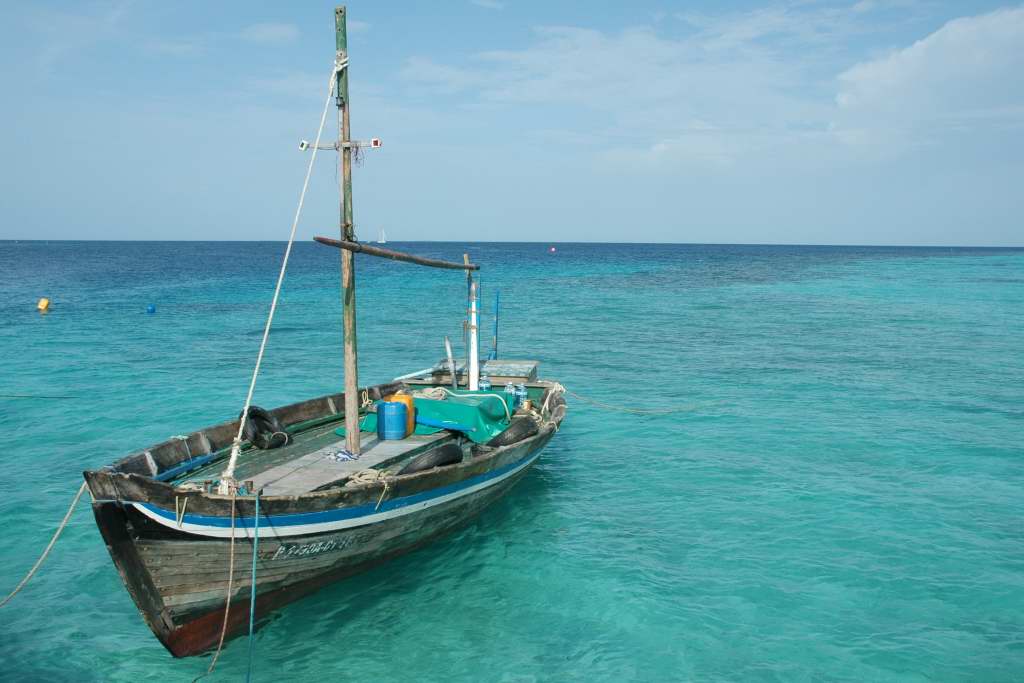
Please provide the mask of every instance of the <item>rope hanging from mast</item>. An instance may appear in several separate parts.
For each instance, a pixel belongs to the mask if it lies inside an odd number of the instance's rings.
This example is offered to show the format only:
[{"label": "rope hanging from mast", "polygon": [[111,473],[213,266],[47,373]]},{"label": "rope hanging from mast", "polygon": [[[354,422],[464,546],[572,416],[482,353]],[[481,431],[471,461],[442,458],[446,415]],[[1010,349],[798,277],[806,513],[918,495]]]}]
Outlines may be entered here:
[{"label": "rope hanging from mast", "polygon": [[238,433],[233,441],[229,462],[222,474],[218,492],[225,495],[238,488],[234,478],[235,469],[256,383],[279,298],[282,285],[309,184],[338,75],[342,71],[348,67],[348,56],[340,55],[336,59],[330,74],[328,91],[316,138],[300,195],[284,257],[277,280],[274,294],[247,394],[243,411],[239,421]]}]

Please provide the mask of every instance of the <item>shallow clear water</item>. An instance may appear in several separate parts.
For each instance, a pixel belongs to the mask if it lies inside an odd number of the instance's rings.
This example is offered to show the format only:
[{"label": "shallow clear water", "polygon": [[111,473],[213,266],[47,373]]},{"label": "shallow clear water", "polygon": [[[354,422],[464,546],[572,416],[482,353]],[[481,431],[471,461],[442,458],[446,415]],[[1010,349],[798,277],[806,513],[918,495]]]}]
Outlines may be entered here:
[{"label": "shallow clear water", "polygon": [[[257,680],[676,680],[681,679],[1012,680],[1024,672],[1024,251],[1000,250],[633,245],[527,245],[474,244],[467,248],[483,270],[485,309],[501,290],[500,355],[541,359],[543,373],[585,397],[642,408],[687,407],[675,415],[640,417],[599,409],[571,398],[568,419],[532,473],[505,499],[454,536],[283,609],[257,635]],[[81,480],[79,475],[150,443],[235,416],[241,408],[283,246],[275,243],[0,243],[0,394],[74,398],[0,398],[3,476],[0,480],[0,592],[6,593],[35,561]],[[14,679],[137,681],[149,677],[189,680],[206,668],[208,658],[173,660],[146,628],[121,584],[86,505],[81,505],[42,573],[0,613],[0,675]],[[462,275],[358,257],[361,379],[370,384],[429,365],[443,355],[442,335],[460,338],[465,286]],[[342,382],[337,252],[309,243],[297,247],[255,400],[266,407],[338,390]],[[214,680],[243,678],[248,644],[242,638],[227,645]],[[403,245],[416,252],[458,259],[467,244]],[[35,313],[35,300],[44,294],[54,301],[49,315]]]}]

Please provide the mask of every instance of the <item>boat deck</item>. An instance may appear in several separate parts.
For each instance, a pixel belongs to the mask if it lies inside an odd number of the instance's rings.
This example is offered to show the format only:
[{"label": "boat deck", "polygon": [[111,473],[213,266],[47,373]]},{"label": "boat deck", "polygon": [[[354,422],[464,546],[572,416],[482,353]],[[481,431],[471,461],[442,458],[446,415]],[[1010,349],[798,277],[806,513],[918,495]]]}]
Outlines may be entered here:
[{"label": "boat deck", "polygon": [[340,439],[315,451],[248,477],[257,490],[262,488],[266,495],[294,495],[314,490],[328,484],[345,478],[361,470],[386,466],[392,462],[404,458],[414,452],[451,436],[443,432],[429,435],[413,435],[401,440],[379,441],[376,434],[362,433],[361,438],[361,453],[357,460],[338,459],[337,455],[344,447],[344,439]]},{"label": "boat deck", "polygon": [[[263,489],[264,495],[296,495],[312,491],[345,478],[361,470],[384,467],[453,438],[447,431],[429,435],[411,435],[401,440],[380,441],[375,433],[361,433],[361,452],[357,460],[346,460],[337,456],[345,447],[344,438],[337,435],[334,430],[340,425],[337,421],[296,435],[292,443],[282,448],[267,450],[248,449],[242,453],[236,467],[236,477],[239,481],[252,482],[254,489]],[[215,478],[223,467],[223,463],[215,463],[194,472],[186,479],[194,481]]]}]

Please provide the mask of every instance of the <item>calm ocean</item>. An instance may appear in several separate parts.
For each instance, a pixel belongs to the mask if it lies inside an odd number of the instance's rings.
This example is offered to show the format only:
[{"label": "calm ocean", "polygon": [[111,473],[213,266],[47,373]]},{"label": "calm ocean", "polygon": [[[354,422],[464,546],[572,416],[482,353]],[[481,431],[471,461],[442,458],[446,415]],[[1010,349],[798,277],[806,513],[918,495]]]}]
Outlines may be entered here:
[{"label": "calm ocean", "polygon": [[[640,417],[569,400],[569,416],[532,473],[498,504],[453,536],[280,610],[258,634],[256,680],[328,681],[1019,680],[1024,677],[1024,254],[1022,250],[579,244],[499,244],[395,243],[398,249],[459,260],[464,249],[483,267],[484,345],[489,346],[494,294],[501,292],[500,356],[541,360],[542,374],[591,399],[638,408],[685,407],[677,415]],[[0,458],[0,593],[6,594],[37,558],[81,482],[80,474],[164,438],[235,417],[241,408],[284,245],[280,243],[0,243]],[[174,660],[142,624],[83,502],[41,574],[0,613],[0,679],[98,681],[189,680],[206,669],[208,657]],[[361,381],[372,384],[431,364],[443,355],[443,335],[460,340],[466,282],[461,274],[358,257]],[[255,399],[266,408],[339,389],[342,383],[338,253],[305,242],[296,247]],[[213,681],[244,678],[245,638],[227,644]],[[53,299],[50,314],[34,311],[40,296]]]}]

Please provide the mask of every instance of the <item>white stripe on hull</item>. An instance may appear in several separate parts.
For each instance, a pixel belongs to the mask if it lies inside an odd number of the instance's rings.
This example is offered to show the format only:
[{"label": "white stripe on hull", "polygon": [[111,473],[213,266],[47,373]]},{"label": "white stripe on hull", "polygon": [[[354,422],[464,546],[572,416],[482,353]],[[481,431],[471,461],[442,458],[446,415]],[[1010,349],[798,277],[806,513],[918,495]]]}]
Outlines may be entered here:
[{"label": "white stripe on hull", "polygon": [[[529,467],[541,455],[539,450],[515,468],[498,476],[454,492],[390,510],[368,514],[357,517],[333,521],[307,524],[274,526],[272,517],[260,519],[259,538],[278,538],[330,532],[371,524],[394,518],[417,513],[423,510],[476,492],[497,484]],[[154,512],[141,503],[131,503],[139,512],[154,521],[168,528],[206,537],[231,538],[232,530],[228,527],[211,526],[183,521],[181,525]],[[236,527],[234,531],[235,538],[252,538],[254,529],[244,527]]]}]

